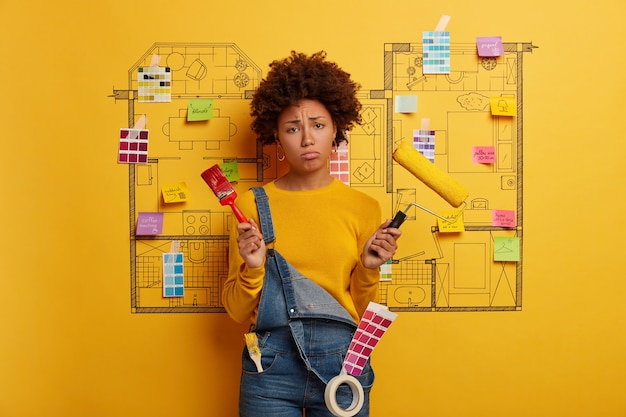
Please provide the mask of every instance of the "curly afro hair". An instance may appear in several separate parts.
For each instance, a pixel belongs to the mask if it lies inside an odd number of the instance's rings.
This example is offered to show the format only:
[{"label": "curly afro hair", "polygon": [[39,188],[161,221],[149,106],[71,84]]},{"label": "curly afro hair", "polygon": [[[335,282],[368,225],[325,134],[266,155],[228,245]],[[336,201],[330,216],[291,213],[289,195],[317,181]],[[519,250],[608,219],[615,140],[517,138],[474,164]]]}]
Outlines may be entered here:
[{"label": "curly afro hair", "polygon": [[261,81],[253,96],[251,104],[252,130],[258,135],[258,139],[263,145],[277,142],[274,134],[279,116],[283,109],[296,104],[303,99],[317,100],[323,104],[330,113],[337,128],[336,144],[347,141],[346,132],[356,124],[361,124],[361,118],[360,113],[362,106],[356,95],[361,86],[350,78],[350,74],[341,69],[337,64],[326,60],[326,51],[319,51],[309,56],[305,54],[292,51],[290,56],[281,60],[275,60],[270,65],[270,70],[265,79]]}]

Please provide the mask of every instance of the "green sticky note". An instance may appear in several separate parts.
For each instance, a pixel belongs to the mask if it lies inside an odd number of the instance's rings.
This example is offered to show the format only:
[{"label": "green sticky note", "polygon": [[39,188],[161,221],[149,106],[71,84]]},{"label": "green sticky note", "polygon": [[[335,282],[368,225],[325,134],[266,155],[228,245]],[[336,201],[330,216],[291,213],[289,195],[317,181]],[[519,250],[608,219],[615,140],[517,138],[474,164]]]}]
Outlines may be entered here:
[{"label": "green sticky note", "polygon": [[520,259],[520,241],[519,237],[509,237],[496,236],[494,239],[494,261],[503,261],[518,262]]},{"label": "green sticky note", "polygon": [[219,164],[219,166],[222,171],[228,180],[230,182],[234,182],[239,181],[240,178],[238,169],[238,165],[236,161],[232,161],[234,162],[230,162]]},{"label": "green sticky note", "polygon": [[213,99],[195,99],[188,101],[188,106],[187,121],[204,121],[212,119],[213,115]]}]

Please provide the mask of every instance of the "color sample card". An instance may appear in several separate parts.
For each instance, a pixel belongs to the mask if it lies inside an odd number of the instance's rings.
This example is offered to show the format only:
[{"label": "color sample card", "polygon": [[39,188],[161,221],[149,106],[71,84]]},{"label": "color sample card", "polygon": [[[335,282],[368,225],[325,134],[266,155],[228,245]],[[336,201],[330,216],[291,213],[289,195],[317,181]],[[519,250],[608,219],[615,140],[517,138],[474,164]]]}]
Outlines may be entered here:
[{"label": "color sample card", "polygon": [[384,306],[376,303],[370,302],[362,318],[351,342],[347,353],[343,363],[343,369],[348,373],[355,376],[361,375],[363,369],[374,348],[398,314],[391,312]]},{"label": "color sample card", "polygon": [[183,253],[179,252],[173,253],[163,253],[163,297],[180,297],[184,296],[184,272]]},{"label": "color sample card", "polygon": [[138,83],[138,102],[171,102],[171,72],[169,67],[148,66],[150,67],[139,67],[137,79]]},{"label": "color sample card", "polygon": [[336,151],[331,153],[330,158],[330,174],[345,184],[350,185],[349,159],[348,148],[348,144],[344,141],[337,147]]},{"label": "color sample card", "polygon": [[435,146],[435,130],[425,130],[417,129],[413,131],[413,144],[414,148],[430,161],[434,164]]},{"label": "color sample card", "polygon": [[502,40],[501,36],[492,36],[490,37],[477,37],[476,39],[478,55],[481,57],[494,57],[501,56],[504,54]]},{"label": "color sample card", "polygon": [[423,74],[450,74],[450,32],[435,32],[423,32]]},{"label": "color sample card", "polygon": [[118,158],[118,163],[135,163],[144,164],[148,162],[148,129],[134,129],[122,128],[120,131]]},{"label": "color sample card", "polygon": [[392,261],[390,260],[382,264],[379,268],[379,281],[384,282],[391,282],[392,280]]}]

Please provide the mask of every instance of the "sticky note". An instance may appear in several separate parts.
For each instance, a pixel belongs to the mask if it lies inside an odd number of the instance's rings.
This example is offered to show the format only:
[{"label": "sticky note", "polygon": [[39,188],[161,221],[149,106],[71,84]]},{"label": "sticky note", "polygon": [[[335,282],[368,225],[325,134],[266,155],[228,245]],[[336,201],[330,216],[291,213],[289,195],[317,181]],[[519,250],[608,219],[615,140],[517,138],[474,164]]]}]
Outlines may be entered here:
[{"label": "sticky note", "polygon": [[[437,218],[439,231],[441,233],[456,233],[465,231],[464,226],[463,216],[460,216],[458,211],[448,210],[437,213],[440,216],[444,218]],[[445,219],[448,219],[448,221],[444,220]]]},{"label": "sticky note", "polygon": [[190,100],[188,102],[187,121],[202,121],[211,120],[213,117],[213,99],[196,99]]},{"label": "sticky note", "polygon": [[171,184],[163,186],[161,190],[162,191],[163,201],[166,203],[172,203],[183,202],[188,201],[189,195],[188,187],[185,182],[179,182],[177,183]]},{"label": "sticky note", "polygon": [[416,95],[397,95],[395,98],[395,113],[413,113],[417,112],[418,99]]},{"label": "sticky note", "polygon": [[496,162],[495,147],[493,146],[474,146],[472,149],[472,159],[474,163],[487,164],[492,164]]},{"label": "sticky note", "polygon": [[138,212],[138,218],[136,228],[136,235],[158,235],[162,234],[164,213],[162,212]]},{"label": "sticky note", "polygon": [[517,237],[509,237],[496,236],[494,239],[494,261],[501,261],[518,262],[520,259],[520,239]]},{"label": "sticky note", "polygon": [[515,214],[516,214],[514,210],[492,210],[492,226],[512,228],[516,227],[516,218]]},{"label": "sticky note", "polygon": [[509,96],[499,96],[495,97],[490,97],[491,115],[508,116],[517,116],[516,107],[516,102],[515,97]]},{"label": "sticky note", "polygon": [[236,161],[227,162],[218,165],[230,183],[231,182],[236,182],[240,180],[240,177],[238,169],[238,165]]},{"label": "sticky note", "polygon": [[504,54],[501,36],[491,36],[487,37],[476,37],[477,50],[479,57],[494,57],[501,56]]}]

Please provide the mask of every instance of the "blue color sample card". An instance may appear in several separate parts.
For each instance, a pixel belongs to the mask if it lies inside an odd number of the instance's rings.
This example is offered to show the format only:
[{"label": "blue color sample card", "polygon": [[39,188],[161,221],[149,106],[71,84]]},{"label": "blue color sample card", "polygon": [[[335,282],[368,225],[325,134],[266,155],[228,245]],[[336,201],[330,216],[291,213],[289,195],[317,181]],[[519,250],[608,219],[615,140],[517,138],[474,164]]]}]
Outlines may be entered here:
[{"label": "blue color sample card", "polygon": [[423,32],[423,74],[450,74],[450,32]]},{"label": "blue color sample card", "polygon": [[163,253],[163,297],[180,297],[184,296],[184,270],[183,253],[179,252],[172,253]]}]

